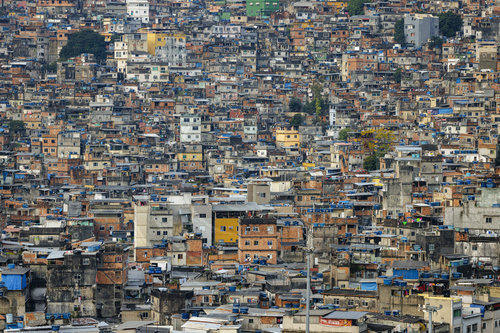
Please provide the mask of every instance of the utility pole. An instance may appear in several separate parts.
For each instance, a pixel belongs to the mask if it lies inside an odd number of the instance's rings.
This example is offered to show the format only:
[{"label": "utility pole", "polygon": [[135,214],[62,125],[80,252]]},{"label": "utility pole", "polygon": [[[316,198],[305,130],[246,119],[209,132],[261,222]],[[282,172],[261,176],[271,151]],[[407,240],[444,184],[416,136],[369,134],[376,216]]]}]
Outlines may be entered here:
[{"label": "utility pole", "polygon": [[310,323],[310,254],[309,250],[307,250],[306,259],[307,278],[306,289],[306,333],[309,333]]},{"label": "utility pole", "polygon": [[311,258],[310,258],[312,251],[312,229],[311,224],[308,229],[307,237],[306,252],[306,266],[307,272],[306,277],[307,275],[306,292],[306,333],[309,333],[310,325],[310,288],[311,290],[310,281],[310,262]]},{"label": "utility pole", "polygon": [[433,333],[432,315],[433,313],[438,311],[438,310],[442,309],[443,306],[442,305],[436,306],[432,306],[428,304],[427,303],[424,307],[423,305],[423,310],[424,312],[428,312],[429,319],[428,320],[428,333]]}]

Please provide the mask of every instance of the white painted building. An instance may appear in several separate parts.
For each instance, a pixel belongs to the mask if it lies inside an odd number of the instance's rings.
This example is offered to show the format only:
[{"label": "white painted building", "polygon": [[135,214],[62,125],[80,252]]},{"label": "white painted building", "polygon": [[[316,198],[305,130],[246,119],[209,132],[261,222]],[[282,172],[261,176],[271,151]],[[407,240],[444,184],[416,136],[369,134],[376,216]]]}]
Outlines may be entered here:
[{"label": "white painted building", "polygon": [[180,143],[197,143],[201,141],[201,117],[197,115],[193,115],[187,114],[180,116]]},{"label": "white painted building", "polygon": [[134,20],[140,21],[143,23],[149,23],[149,2],[146,0],[127,0],[127,15],[133,19]]}]

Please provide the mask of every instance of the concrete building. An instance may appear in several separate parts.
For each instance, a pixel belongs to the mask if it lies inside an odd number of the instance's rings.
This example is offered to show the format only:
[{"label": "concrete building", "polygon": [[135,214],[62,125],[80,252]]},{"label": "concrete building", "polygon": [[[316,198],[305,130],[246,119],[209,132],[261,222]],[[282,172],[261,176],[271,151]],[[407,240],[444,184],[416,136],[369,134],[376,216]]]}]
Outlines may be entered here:
[{"label": "concrete building", "polygon": [[407,43],[412,45],[415,47],[420,47],[424,44],[431,38],[439,35],[439,18],[428,14],[406,14],[404,17],[404,32]]},{"label": "concrete building", "polygon": [[145,24],[149,23],[149,2],[146,0],[127,0],[127,13],[129,17],[133,20],[139,21]]},{"label": "concrete building", "polygon": [[199,143],[201,140],[201,117],[197,115],[191,115],[185,114],[180,117],[180,143]]}]

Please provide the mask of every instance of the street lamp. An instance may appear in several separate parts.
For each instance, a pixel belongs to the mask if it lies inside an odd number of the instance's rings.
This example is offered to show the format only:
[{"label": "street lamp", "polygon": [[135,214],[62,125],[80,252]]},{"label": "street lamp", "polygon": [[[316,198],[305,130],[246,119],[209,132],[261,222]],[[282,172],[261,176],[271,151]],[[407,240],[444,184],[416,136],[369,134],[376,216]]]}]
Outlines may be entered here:
[{"label": "street lamp", "polygon": [[432,315],[433,313],[438,311],[444,307],[442,305],[436,306],[432,306],[428,304],[426,304],[426,305],[422,307],[422,309],[424,312],[428,312],[429,316],[428,323],[428,331],[429,333],[433,333],[432,319]]}]

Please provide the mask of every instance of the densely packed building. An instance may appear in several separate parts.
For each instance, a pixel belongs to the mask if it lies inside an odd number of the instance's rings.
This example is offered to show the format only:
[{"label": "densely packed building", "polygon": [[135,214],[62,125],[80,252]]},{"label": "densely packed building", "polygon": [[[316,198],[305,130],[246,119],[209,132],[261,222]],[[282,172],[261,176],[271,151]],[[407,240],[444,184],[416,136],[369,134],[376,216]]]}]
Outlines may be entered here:
[{"label": "densely packed building", "polygon": [[346,0],[318,1],[260,0],[52,0],[4,1],[0,8],[0,225],[0,328],[7,332],[190,332],[201,333],[418,332],[487,333],[500,332],[500,128],[500,2],[493,0],[422,1]]}]

